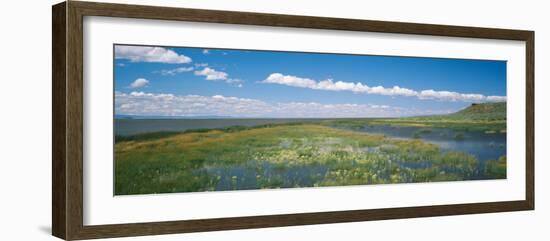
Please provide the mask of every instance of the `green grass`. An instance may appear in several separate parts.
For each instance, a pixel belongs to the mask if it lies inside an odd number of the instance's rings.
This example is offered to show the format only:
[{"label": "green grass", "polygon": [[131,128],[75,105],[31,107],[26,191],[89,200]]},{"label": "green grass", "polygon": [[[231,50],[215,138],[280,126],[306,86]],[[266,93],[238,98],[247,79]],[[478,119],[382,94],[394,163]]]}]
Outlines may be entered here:
[{"label": "green grass", "polygon": [[[281,124],[256,127],[235,127],[212,130],[197,130],[180,133],[155,133],[122,138],[117,138],[115,146],[115,195],[157,193],[207,191],[220,190],[218,186],[224,186],[223,190],[238,189],[249,182],[253,184],[247,188],[273,188],[307,186],[324,186],[445,181],[471,179],[479,165],[474,157],[465,153],[455,152],[442,153],[438,146],[418,140],[398,140],[375,135],[333,128],[315,123],[303,124],[296,123],[288,125]],[[236,167],[254,173],[253,179],[240,175],[223,175],[209,172],[213,167],[228,173]],[[308,172],[306,176],[298,178],[295,182],[289,181],[289,177],[295,177],[293,173],[303,170],[312,170],[317,167],[324,167],[318,172]],[[491,166],[491,173],[499,171]]]},{"label": "green grass", "polygon": [[181,134],[181,132],[174,132],[162,131],[160,132],[146,133],[127,136],[116,135],[115,137],[115,141],[116,143],[128,141],[142,141],[153,140],[166,137],[169,137],[174,135]]},{"label": "green grass", "polygon": [[[438,128],[449,128],[455,131],[454,140],[463,140],[469,132],[482,132],[486,134],[506,133],[506,103],[474,104],[458,112],[446,115],[399,118],[341,119],[302,123],[272,124],[250,127],[235,126],[217,129],[198,129],[181,132],[161,132],[115,137],[115,195],[183,192],[311,186],[328,186],[468,180],[481,171],[478,160],[466,153],[456,152],[441,152],[438,146],[424,142],[420,138]],[[412,135],[410,140],[401,140],[354,131],[368,125],[413,126],[421,128]],[[506,156],[498,160],[488,161],[482,169],[484,175],[490,178],[506,178]],[[306,170],[316,170],[320,170],[297,174]],[[249,177],[241,173],[253,173]]]},{"label": "green grass", "polygon": [[503,156],[496,160],[487,161],[485,171],[487,176],[489,176],[493,178],[502,179],[507,177],[506,170],[507,169],[506,158],[507,157]]}]

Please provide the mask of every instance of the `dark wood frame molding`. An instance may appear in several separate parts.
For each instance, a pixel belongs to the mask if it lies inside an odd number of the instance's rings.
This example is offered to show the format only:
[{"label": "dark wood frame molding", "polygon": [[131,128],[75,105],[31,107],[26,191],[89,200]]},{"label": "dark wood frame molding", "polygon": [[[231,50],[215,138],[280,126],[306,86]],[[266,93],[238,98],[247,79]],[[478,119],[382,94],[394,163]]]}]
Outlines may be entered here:
[{"label": "dark wood frame molding", "polygon": [[[534,210],[534,35],[533,31],[467,27],[333,18],[206,10],[117,4],[69,1],[52,6],[52,50],[53,112],[52,129],[52,232],[54,236],[68,240],[164,234],[301,225],[437,216],[528,210]],[[526,75],[526,191],[524,200],[466,204],[410,207],[275,215],[143,223],[87,226],[83,224],[83,55],[83,16],[100,16],[219,23],[306,28],[357,31],[460,37],[525,41]]]}]

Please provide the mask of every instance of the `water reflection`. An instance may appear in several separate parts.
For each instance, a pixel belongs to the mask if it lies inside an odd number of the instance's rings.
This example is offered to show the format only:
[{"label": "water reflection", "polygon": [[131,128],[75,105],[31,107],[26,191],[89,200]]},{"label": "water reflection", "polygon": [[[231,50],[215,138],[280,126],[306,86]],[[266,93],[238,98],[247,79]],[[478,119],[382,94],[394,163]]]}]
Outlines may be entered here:
[{"label": "water reflection", "polygon": [[357,131],[380,134],[390,137],[408,139],[420,139],[427,142],[439,145],[442,151],[455,151],[464,152],[473,155],[479,160],[481,165],[488,160],[496,160],[500,157],[506,155],[506,133],[463,132],[447,128],[434,128],[412,127],[408,127],[381,125],[367,125]]}]

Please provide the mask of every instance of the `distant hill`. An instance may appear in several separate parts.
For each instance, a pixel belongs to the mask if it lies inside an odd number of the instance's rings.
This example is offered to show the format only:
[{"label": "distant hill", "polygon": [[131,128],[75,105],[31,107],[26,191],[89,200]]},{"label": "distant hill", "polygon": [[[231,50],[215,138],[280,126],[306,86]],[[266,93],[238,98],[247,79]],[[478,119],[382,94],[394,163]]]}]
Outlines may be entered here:
[{"label": "distant hill", "polygon": [[474,103],[464,109],[457,112],[445,115],[441,115],[418,117],[412,117],[415,119],[422,119],[427,120],[431,119],[436,120],[442,120],[446,119],[455,120],[480,120],[491,121],[506,120],[506,112],[507,108],[506,106],[506,102],[499,102],[497,103]]},{"label": "distant hill", "polygon": [[499,103],[494,103],[472,104],[468,107],[462,110],[455,113],[449,114],[448,117],[457,118],[469,119],[482,120],[506,120],[506,115],[507,111],[506,102],[497,102]]}]

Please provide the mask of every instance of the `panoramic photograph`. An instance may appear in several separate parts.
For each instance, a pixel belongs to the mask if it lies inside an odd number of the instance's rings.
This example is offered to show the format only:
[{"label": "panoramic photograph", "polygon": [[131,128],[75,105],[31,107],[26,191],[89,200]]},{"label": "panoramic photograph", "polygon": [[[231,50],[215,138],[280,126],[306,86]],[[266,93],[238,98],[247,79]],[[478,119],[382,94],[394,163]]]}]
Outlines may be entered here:
[{"label": "panoramic photograph", "polygon": [[114,90],[114,195],[123,195],[291,188],[301,188],[506,179],[506,61],[368,55],[186,47],[148,46],[115,44],[113,48]]}]

